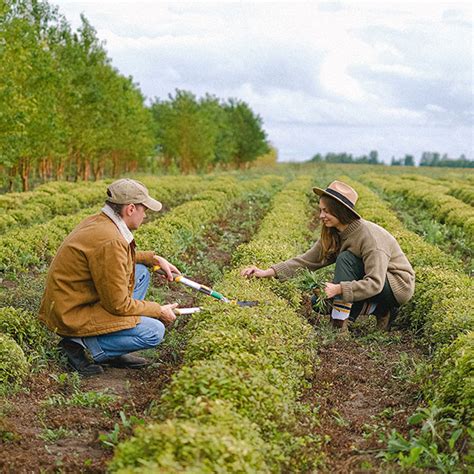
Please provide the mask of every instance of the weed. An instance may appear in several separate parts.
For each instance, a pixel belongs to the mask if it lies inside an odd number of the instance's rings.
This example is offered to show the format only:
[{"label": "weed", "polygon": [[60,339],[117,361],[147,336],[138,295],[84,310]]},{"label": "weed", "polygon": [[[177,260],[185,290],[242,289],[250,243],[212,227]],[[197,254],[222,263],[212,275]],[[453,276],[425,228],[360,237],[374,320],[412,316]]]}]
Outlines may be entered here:
[{"label": "weed", "polygon": [[342,427],[346,427],[350,425],[350,422],[343,417],[337,410],[333,410],[331,415],[332,417],[335,421],[338,426]]},{"label": "weed", "polygon": [[38,437],[44,441],[49,442],[54,442],[60,439],[72,436],[74,432],[63,427],[60,427],[56,429],[44,428],[41,433]]},{"label": "weed", "polygon": [[385,461],[396,462],[404,469],[417,468],[431,468],[443,473],[459,472],[459,465],[461,461],[461,455],[467,443],[472,442],[474,431],[468,428],[464,428],[459,422],[449,416],[449,409],[432,406],[418,409],[408,420],[409,425],[418,427],[418,429],[411,429],[407,438],[395,430],[391,432],[387,442],[387,448],[379,454]]},{"label": "weed", "polygon": [[50,377],[57,382],[61,390],[65,393],[71,393],[78,392],[80,387],[81,381],[79,374],[76,372],[71,372],[69,373],[61,373],[57,375],[53,374],[50,374]]},{"label": "weed", "polygon": [[128,419],[124,411],[120,411],[120,415],[121,423],[115,423],[114,428],[110,433],[102,434],[99,435],[99,441],[105,446],[112,449],[117,446],[120,440],[130,435],[134,427],[138,425],[144,425],[144,420],[136,417],[132,415]]},{"label": "weed", "polygon": [[49,397],[44,403],[48,406],[60,407],[65,406],[73,406],[85,408],[106,408],[114,401],[116,397],[103,392],[89,391],[91,392],[83,392],[77,391],[71,395],[73,396],[67,397],[61,394],[56,394]]}]

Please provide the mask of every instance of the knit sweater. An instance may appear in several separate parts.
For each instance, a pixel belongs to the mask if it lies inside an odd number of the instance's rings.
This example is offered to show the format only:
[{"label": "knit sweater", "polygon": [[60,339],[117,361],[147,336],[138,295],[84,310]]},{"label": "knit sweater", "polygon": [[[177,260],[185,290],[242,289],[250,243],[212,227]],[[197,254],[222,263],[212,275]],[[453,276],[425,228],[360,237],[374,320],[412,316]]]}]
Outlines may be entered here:
[{"label": "knit sweater", "polygon": [[[341,251],[349,251],[363,260],[365,275],[363,279],[359,280],[341,282],[342,294],[343,301],[350,302],[366,300],[380,293],[387,278],[394,295],[399,304],[404,304],[413,296],[415,284],[415,274],[411,265],[396,240],[388,231],[373,223],[362,219],[353,221],[340,235],[341,239]],[[322,254],[322,246],[319,239],[313,247],[303,254],[272,266],[278,279],[283,280],[290,278],[299,268],[306,268],[313,271],[334,263],[336,259],[323,259]]]}]

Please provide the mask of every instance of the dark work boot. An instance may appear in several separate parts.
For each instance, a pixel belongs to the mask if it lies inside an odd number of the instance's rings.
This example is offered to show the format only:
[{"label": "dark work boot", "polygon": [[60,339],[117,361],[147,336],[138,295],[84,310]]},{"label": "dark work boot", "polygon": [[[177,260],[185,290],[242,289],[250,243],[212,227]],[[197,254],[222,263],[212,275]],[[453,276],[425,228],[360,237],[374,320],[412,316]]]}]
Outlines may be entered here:
[{"label": "dark work boot", "polygon": [[391,330],[392,328],[393,323],[397,317],[400,311],[400,306],[395,306],[390,309],[390,316],[389,321],[388,330]]},{"label": "dark work boot", "polygon": [[113,358],[104,361],[104,365],[109,365],[107,366],[118,368],[141,369],[147,367],[152,363],[150,361],[144,358],[140,357],[130,354],[125,354],[120,356]]},{"label": "dark work boot", "polygon": [[103,369],[101,366],[90,361],[87,356],[84,349],[81,345],[66,338],[62,338],[59,344],[61,351],[67,358],[70,366],[80,374],[84,376],[88,376],[97,375],[103,373]]}]

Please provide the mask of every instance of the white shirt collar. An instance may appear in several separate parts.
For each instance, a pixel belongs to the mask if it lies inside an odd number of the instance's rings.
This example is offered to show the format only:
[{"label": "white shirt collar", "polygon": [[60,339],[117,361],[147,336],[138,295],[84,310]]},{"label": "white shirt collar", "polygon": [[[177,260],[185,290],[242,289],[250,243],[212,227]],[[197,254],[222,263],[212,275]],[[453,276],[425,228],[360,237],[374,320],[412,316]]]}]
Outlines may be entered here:
[{"label": "white shirt collar", "polygon": [[112,220],[117,227],[121,234],[129,245],[134,239],[133,235],[121,217],[117,215],[114,211],[110,206],[106,204],[101,210],[108,217]]}]

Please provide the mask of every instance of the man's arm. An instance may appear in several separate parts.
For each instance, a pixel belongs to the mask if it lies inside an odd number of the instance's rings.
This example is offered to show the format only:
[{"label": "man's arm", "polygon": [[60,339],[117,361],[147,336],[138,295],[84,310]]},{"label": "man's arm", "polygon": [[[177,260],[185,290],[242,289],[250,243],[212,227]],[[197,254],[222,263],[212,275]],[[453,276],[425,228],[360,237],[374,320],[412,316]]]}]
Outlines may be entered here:
[{"label": "man's arm", "polygon": [[159,319],[162,313],[161,307],[158,303],[133,299],[130,295],[130,277],[129,271],[127,270],[128,252],[128,245],[123,241],[118,239],[107,243],[98,249],[89,259],[89,266],[94,284],[99,295],[101,305],[110,313],[119,316],[140,315],[154,317]]}]

